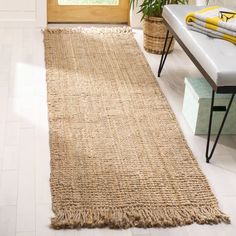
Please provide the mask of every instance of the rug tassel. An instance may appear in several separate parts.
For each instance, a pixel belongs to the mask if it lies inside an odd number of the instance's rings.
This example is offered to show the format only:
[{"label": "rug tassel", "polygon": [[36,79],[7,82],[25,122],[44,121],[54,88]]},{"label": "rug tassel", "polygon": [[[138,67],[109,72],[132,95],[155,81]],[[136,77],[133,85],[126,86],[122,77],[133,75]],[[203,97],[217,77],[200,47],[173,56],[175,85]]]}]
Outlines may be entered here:
[{"label": "rug tassel", "polygon": [[52,218],[52,227],[56,229],[65,228],[78,228],[85,227],[89,228],[100,227],[108,227],[117,229],[121,228],[138,227],[172,227],[191,224],[195,222],[199,224],[217,224],[223,222],[228,224],[230,222],[229,218],[216,207],[191,207],[187,206],[182,208],[174,208],[152,209],[106,209],[91,209],[84,211],[75,212],[73,211],[65,212],[61,211],[57,212],[56,217]]}]

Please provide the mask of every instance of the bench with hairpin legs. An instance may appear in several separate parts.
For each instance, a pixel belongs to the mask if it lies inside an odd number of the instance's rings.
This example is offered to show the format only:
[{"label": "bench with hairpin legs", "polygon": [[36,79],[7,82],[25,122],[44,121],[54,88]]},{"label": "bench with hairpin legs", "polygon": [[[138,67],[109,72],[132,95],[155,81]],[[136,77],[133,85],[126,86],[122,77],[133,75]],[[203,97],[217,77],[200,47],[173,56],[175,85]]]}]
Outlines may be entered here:
[{"label": "bench with hairpin legs", "polygon": [[[206,148],[206,161],[208,164],[213,155],[217,145],[233,101],[236,93],[236,47],[234,44],[218,39],[209,38],[208,36],[189,30],[185,23],[185,17],[188,12],[199,10],[199,7],[186,5],[187,6],[173,5],[166,5],[163,10],[163,18],[167,28],[168,29],[158,70],[158,77],[160,77],[168,55],[173,38],[177,39],[176,40],[212,87],[212,93],[209,124]],[[210,149],[211,132],[214,112],[224,112],[224,116],[212,148]],[[232,94],[228,106],[215,106],[215,94],[217,93]],[[171,32],[172,36],[171,40],[168,43],[168,37]]]}]

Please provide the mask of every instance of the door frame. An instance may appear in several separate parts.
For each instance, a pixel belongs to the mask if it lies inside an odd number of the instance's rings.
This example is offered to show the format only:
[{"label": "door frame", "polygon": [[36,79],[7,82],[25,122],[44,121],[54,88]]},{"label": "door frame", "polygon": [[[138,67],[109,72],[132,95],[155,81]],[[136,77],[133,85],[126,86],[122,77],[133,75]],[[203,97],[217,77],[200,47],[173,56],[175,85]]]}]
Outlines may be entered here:
[{"label": "door frame", "polygon": [[[80,6],[72,5],[66,5],[58,6],[57,1],[58,0],[47,0],[47,21],[51,23],[72,23],[77,21],[80,23],[129,23],[129,0],[120,0],[120,5],[119,7],[112,5],[106,5],[108,6],[100,5],[93,5],[89,6],[89,11],[87,5],[78,5]],[[107,18],[104,14],[104,7],[106,7],[108,12],[111,14]],[[68,19],[68,12],[71,13],[71,19]],[[81,10],[81,17],[76,13]],[[124,11],[125,11],[125,15],[120,13]],[[89,17],[93,15],[93,19]],[[94,14],[98,12],[97,16]],[[51,10],[51,12],[48,11]],[[64,12],[63,10],[64,7]]]},{"label": "door frame", "polygon": [[47,0],[34,0],[36,1],[35,8],[36,8],[35,11],[35,23],[36,27],[38,27],[43,28],[47,26]]},{"label": "door frame", "polygon": [[[36,19],[34,24],[32,24],[33,27],[40,28],[44,29],[43,28],[47,27],[47,0],[36,0],[36,10],[35,8]],[[137,10],[136,7],[133,11],[131,8],[130,13],[130,20],[129,24],[131,27],[138,28],[142,28],[142,24],[140,22],[140,14],[137,14]],[[16,24],[19,25],[19,23]],[[195,0],[191,0],[193,1]],[[5,26],[5,23],[4,24]],[[24,24],[25,26],[25,23]]]}]

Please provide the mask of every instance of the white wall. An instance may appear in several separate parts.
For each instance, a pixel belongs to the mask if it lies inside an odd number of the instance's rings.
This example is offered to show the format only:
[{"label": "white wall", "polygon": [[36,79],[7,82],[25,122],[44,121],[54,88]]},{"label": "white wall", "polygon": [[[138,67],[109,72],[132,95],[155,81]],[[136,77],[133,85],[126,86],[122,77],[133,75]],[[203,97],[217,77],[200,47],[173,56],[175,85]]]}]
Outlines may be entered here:
[{"label": "white wall", "polygon": [[[208,2],[212,5],[217,5],[222,6],[231,7],[235,8],[236,6],[236,0],[210,0],[210,2]],[[204,2],[204,0],[194,0],[198,3]]]},{"label": "white wall", "polygon": [[[130,14],[130,23],[131,27],[136,28],[142,28],[142,24],[141,19],[142,15],[139,13],[138,15],[137,12],[139,11],[139,7],[140,3],[133,9],[131,9]],[[140,2],[142,1],[140,0],[139,0]]]},{"label": "white wall", "polygon": [[46,4],[47,0],[0,0],[0,26],[35,26],[40,27],[40,26],[44,27],[46,23]]},{"label": "white wall", "polygon": [[236,8],[236,0],[216,0],[215,2],[219,5],[223,5],[227,7],[231,7]]}]

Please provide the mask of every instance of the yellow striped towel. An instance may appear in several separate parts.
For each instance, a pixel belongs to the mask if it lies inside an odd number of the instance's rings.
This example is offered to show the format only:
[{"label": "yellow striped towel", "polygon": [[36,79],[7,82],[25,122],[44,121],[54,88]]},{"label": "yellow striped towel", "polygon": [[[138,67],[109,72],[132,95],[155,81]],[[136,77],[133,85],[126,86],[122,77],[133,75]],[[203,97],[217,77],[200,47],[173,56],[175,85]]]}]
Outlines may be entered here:
[{"label": "yellow striped towel", "polygon": [[236,44],[236,16],[229,15],[233,17],[227,21],[225,19],[221,19],[219,11],[234,12],[236,13],[236,11],[217,6],[211,6],[213,7],[208,7],[198,11],[188,13],[186,17],[186,22],[189,28],[212,37],[223,39],[224,39],[233,43]]}]

